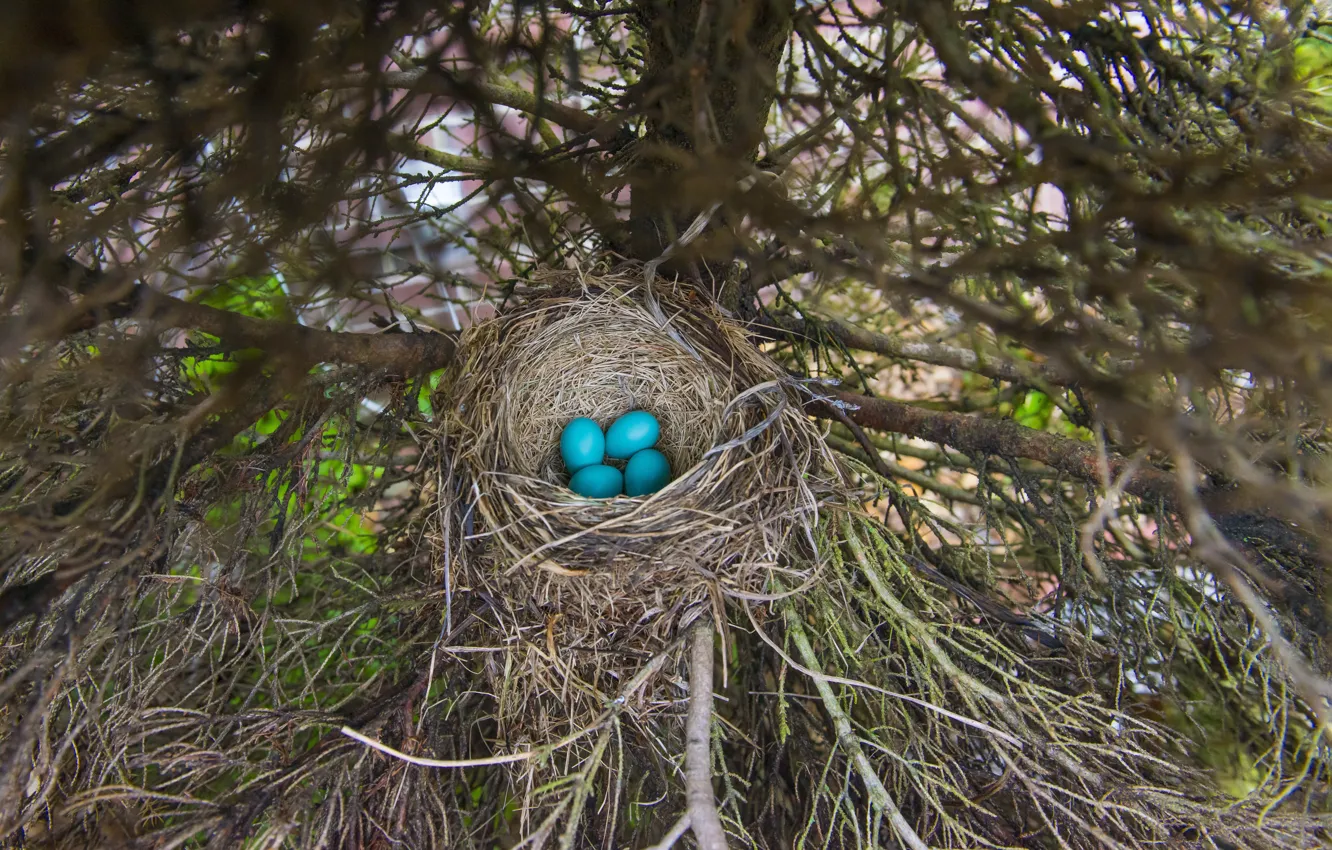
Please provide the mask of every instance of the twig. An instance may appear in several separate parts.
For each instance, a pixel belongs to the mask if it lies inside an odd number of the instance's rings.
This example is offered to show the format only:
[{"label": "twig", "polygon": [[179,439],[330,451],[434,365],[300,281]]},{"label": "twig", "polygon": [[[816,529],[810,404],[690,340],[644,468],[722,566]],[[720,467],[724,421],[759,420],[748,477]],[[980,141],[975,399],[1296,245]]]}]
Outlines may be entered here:
[{"label": "twig", "polygon": [[[921,489],[933,492],[945,499],[967,504],[982,505],[986,502],[970,490],[942,483],[932,476],[883,459],[877,455],[868,455],[864,449],[830,434],[825,440],[831,448],[857,459],[872,467],[877,474],[889,481],[905,481]],[[996,507],[1002,507],[998,499],[992,499]]]},{"label": "twig", "polygon": [[615,719],[623,709],[630,697],[643,687],[654,673],[660,670],[682,643],[682,639],[678,639],[643,666],[626,684],[596,722],[549,745],[511,754],[472,759],[454,760],[434,759],[407,754],[371,738],[347,726],[340,727],[340,733],[380,752],[418,766],[438,768],[462,768],[515,763],[546,755],[564,747],[604,727]]},{"label": "twig", "polygon": [[443,95],[470,102],[487,102],[493,105],[510,107],[525,113],[537,115],[558,125],[586,134],[613,136],[616,128],[577,108],[539,97],[535,94],[513,86],[489,82],[475,82],[453,79],[440,70],[428,68],[415,68],[410,70],[377,74],[373,79],[369,73],[349,74],[332,83],[329,88],[360,88],[373,83],[388,88],[408,89],[421,94]]},{"label": "twig", "polygon": [[366,334],[328,331],[296,324],[261,320],[170,297],[140,285],[147,319],[159,325],[189,328],[213,335],[233,344],[237,343],[268,350],[296,347],[324,361],[333,361],[386,369],[405,375],[440,368],[450,363],[455,349],[454,340],[446,334],[406,333]]},{"label": "twig", "polygon": [[51,317],[23,316],[6,324],[16,324],[15,332],[1,334],[0,358],[37,338],[57,337],[74,328],[89,327],[105,319],[130,318],[156,326],[192,329],[215,336],[232,346],[257,348],[269,351],[294,351],[311,356],[317,362],[339,362],[385,369],[398,374],[407,375],[442,367],[451,361],[456,347],[453,338],[447,334],[403,333],[367,334],[329,331],[303,325],[259,319],[166,295],[121,273],[102,273],[65,256],[57,261],[69,277],[77,296],[67,312],[52,321]]},{"label": "twig", "polygon": [[486,160],[452,154],[430,147],[405,134],[390,133],[385,135],[385,140],[390,150],[407,157],[436,166],[449,171],[481,176],[490,175],[499,170],[496,163]]},{"label": "twig", "polygon": [[415,756],[405,753],[371,738],[345,725],[339,730],[342,734],[375,750],[408,763],[423,767],[440,768],[461,768],[491,766],[519,762],[545,756],[574,742],[597,730],[603,724],[599,722],[562,738],[553,744],[515,753],[472,759],[446,760]]},{"label": "twig", "polygon": [[1190,455],[1181,446],[1175,454],[1181,480],[1181,498],[1184,503],[1184,513],[1193,542],[1192,549],[1230,589],[1233,595],[1248,612],[1269,642],[1273,655],[1290,680],[1296,691],[1309,707],[1318,723],[1325,731],[1332,732],[1332,681],[1321,675],[1311,666],[1300,651],[1284,635],[1274,614],[1267,604],[1254,590],[1244,575],[1253,570],[1245,557],[1227,540],[1203,506],[1196,492],[1196,468]]},{"label": "twig", "polygon": [[[823,418],[841,420],[842,414],[862,427],[900,433],[956,448],[973,455],[994,455],[1034,460],[1094,485],[1102,481],[1102,460],[1096,448],[1076,440],[1028,428],[1011,421],[990,419],[959,413],[930,410],[898,402],[833,389],[830,401],[844,406],[844,411],[835,411],[832,404],[816,403],[811,412]],[[1125,478],[1122,485],[1124,491],[1141,498],[1162,500],[1169,509],[1175,509],[1176,487],[1174,475],[1163,470],[1145,466],[1125,476],[1133,467],[1133,461],[1121,455],[1107,452],[1105,460],[1111,475]]]},{"label": "twig", "polygon": [[882,688],[862,681],[828,674],[816,669],[802,665],[788,654],[768,636],[757,621],[751,609],[746,604],[745,609],[756,635],[790,667],[813,680],[867,690],[916,705],[967,726],[986,733],[1020,748],[1026,745],[1021,739],[978,720],[957,713],[916,697]]},{"label": "twig", "polygon": [[1135,458],[1127,470],[1117,477],[1111,477],[1108,452],[1105,447],[1103,428],[1097,428],[1097,453],[1100,467],[1101,485],[1105,493],[1097,507],[1096,513],[1083,524],[1080,537],[1081,549],[1086,567],[1095,580],[1101,582],[1105,581],[1104,569],[1095,551],[1095,538],[1113,515],[1125,482],[1131,479],[1138,468],[1140,458]]},{"label": "twig", "polygon": [[678,841],[691,826],[691,820],[690,816],[687,812],[677,820],[663,838],[657,843],[651,846],[648,850],[671,850]]},{"label": "twig", "polygon": [[[913,850],[929,850],[928,846],[908,823],[862,749],[849,719],[823,674],[812,677],[826,711],[830,714],[840,744],[851,756],[855,767],[865,786],[873,805],[886,814],[901,841]],[[783,606],[783,615],[792,638],[806,665],[818,673],[818,659],[792,606]]]},{"label": "twig", "polygon": [[1006,359],[1000,354],[986,358],[974,350],[940,344],[906,340],[868,330],[835,318],[821,318],[813,322],[782,314],[768,314],[774,325],[787,334],[810,338],[817,337],[820,331],[848,348],[972,372],[989,378],[1027,385],[1037,379],[1056,386],[1066,386],[1075,382],[1075,377],[1052,365],[1033,363],[1020,364]]},{"label": "twig", "polygon": [[688,817],[700,850],[727,850],[725,832],[718,813],[712,785],[711,766],[711,729],[713,698],[713,628],[710,618],[703,617],[693,626],[690,633],[690,656],[689,699],[686,730],[686,796]]},{"label": "twig", "polygon": [[572,794],[572,802],[565,830],[560,839],[559,850],[572,850],[576,840],[580,821],[585,807],[592,790],[592,783],[599,768],[610,740],[611,727],[608,723],[599,737],[592,753],[579,771],[576,786]]},{"label": "twig", "polygon": [[[989,455],[1034,460],[1092,486],[1102,486],[1109,476],[1116,482],[1112,497],[1125,493],[1159,504],[1166,510],[1183,518],[1185,512],[1175,474],[1117,453],[1106,452],[1104,458],[1095,446],[1055,434],[1031,429],[1009,420],[1000,420],[953,412],[931,410],[890,400],[835,390],[807,406],[810,413],[821,418],[840,421],[843,415],[865,428],[908,435],[958,449],[976,457]],[[1221,532],[1232,542],[1244,542],[1224,530],[1230,521],[1267,518],[1270,506],[1260,503],[1256,488],[1207,489],[1196,494],[1204,507],[1221,519]],[[1314,547],[1308,535],[1294,528],[1273,524],[1265,534],[1265,540],[1296,556],[1309,559]]]}]

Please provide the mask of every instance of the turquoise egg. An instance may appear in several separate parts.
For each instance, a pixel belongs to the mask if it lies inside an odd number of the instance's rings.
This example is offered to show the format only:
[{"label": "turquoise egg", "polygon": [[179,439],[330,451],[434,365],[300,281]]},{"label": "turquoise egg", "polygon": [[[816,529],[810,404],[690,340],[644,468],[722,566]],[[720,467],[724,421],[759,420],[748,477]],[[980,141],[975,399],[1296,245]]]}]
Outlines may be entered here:
[{"label": "turquoise egg", "polygon": [[668,459],[661,452],[654,449],[644,449],[637,452],[628,460],[624,474],[625,490],[626,495],[634,497],[652,494],[664,487],[672,478]]},{"label": "turquoise egg", "polygon": [[585,467],[574,474],[569,485],[574,492],[587,498],[598,499],[614,498],[623,492],[623,476],[619,470],[613,467],[598,464]]},{"label": "turquoise egg", "polygon": [[581,417],[573,420],[565,426],[561,434],[560,445],[561,456],[568,471],[574,473],[586,467],[602,463],[605,453],[606,439],[599,425],[592,419]]},{"label": "turquoise egg", "polygon": [[660,427],[656,418],[648,412],[639,410],[626,413],[613,422],[606,433],[606,450],[611,458],[628,459],[638,451],[654,446],[660,436]]}]

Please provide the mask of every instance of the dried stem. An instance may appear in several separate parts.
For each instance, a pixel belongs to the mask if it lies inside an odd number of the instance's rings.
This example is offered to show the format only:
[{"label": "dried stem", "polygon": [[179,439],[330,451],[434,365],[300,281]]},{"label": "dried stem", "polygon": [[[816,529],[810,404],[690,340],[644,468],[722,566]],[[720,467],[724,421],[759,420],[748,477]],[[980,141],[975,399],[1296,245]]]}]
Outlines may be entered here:
[{"label": "dried stem", "polygon": [[717,809],[713,789],[710,763],[712,707],[713,703],[713,628],[710,618],[700,619],[692,628],[690,640],[690,685],[686,735],[686,792],[688,816],[700,850],[726,850],[727,840]]},{"label": "dried stem", "polygon": [[[851,755],[856,771],[864,783],[873,805],[887,815],[899,838],[913,850],[928,850],[928,846],[908,823],[862,749],[849,719],[824,675],[812,677],[822,703],[832,720],[840,745]],[[796,613],[788,606],[784,611],[785,620],[793,641],[805,664],[814,671],[821,673],[819,661]]]}]

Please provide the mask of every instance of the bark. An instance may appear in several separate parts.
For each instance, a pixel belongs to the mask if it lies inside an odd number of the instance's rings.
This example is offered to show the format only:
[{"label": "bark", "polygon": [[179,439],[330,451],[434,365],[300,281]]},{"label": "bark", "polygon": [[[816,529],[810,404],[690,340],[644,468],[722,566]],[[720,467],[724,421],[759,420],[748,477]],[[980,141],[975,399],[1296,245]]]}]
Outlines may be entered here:
[{"label": "bark", "polygon": [[[1035,460],[1083,481],[1099,484],[1101,477],[1101,457],[1095,447],[1079,441],[1025,427],[1009,420],[988,419],[965,414],[930,410],[898,402],[835,390],[832,397],[847,405],[845,416],[861,427],[904,434],[958,449],[974,456],[993,456]],[[1170,473],[1150,466],[1141,466],[1128,478],[1124,491],[1141,498],[1163,501],[1172,510],[1177,497],[1175,477]],[[1111,476],[1118,478],[1129,469],[1132,461],[1121,455],[1107,452],[1105,459]],[[822,409],[832,418],[838,418],[829,406]]]},{"label": "bark", "polygon": [[687,720],[686,763],[687,806],[689,819],[700,850],[727,850],[725,831],[718,812],[712,784],[711,761],[711,735],[713,707],[713,626],[709,619],[703,618],[691,629],[689,698]]},{"label": "bark", "polygon": [[[638,107],[648,116],[647,135],[640,141],[638,166],[631,176],[630,253],[645,261],[656,257],[704,210],[741,179],[743,164],[755,158],[773,102],[778,64],[791,32],[794,0],[636,0],[636,18],[646,37],[647,57],[644,77],[636,88]],[[727,261],[727,247],[715,244],[710,252],[695,242],[700,252]]]}]

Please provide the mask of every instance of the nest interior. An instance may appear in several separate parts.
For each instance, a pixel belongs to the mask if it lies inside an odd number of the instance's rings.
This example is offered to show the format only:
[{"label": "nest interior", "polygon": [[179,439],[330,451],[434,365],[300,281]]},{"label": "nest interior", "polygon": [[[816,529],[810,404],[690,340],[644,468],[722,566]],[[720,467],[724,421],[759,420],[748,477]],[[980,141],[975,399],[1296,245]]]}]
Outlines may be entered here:
[{"label": "nest interior", "polygon": [[[557,369],[539,367],[518,371],[500,387],[495,409],[498,438],[509,451],[496,459],[512,464],[512,472],[559,485],[567,484],[557,445],[562,428],[574,418],[584,416],[594,419],[604,430],[618,417],[633,409],[649,409],[663,426],[658,446],[668,457],[674,470],[686,470],[699,461],[720,431],[724,402],[733,384],[734,374],[722,375],[682,352],[680,344],[644,322],[627,322],[606,334],[564,333],[572,317],[548,322],[550,304],[524,318],[535,325],[512,330],[516,347],[509,356],[516,363],[540,364],[543,359],[561,366]],[[580,308],[592,311],[601,306],[594,302]]]},{"label": "nest interior", "polygon": [[[798,389],[707,298],[690,288],[661,280],[647,286],[640,266],[623,266],[611,271],[549,271],[533,278],[534,290],[520,305],[470,330],[461,342],[457,367],[444,383],[451,408],[439,437],[462,485],[458,502],[469,539],[487,551],[490,582],[504,575],[523,582],[522,591],[567,614],[572,593],[589,620],[609,627],[663,614],[704,598],[709,588],[744,595],[761,594],[770,570],[780,569],[794,531],[812,524],[837,470],[818,429],[804,413]],[[647,497],[586,500],[568,490],[558,454],[559,432],[570,419],[586,415],[604,426],[629,409],[647,409],[662,422],[661,448],[671,461],[674,478],[662,491]]]}]

